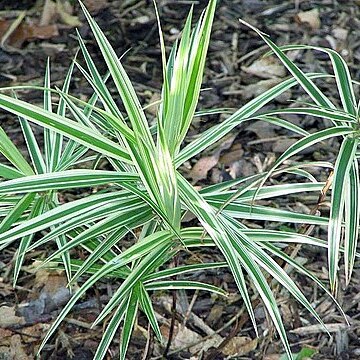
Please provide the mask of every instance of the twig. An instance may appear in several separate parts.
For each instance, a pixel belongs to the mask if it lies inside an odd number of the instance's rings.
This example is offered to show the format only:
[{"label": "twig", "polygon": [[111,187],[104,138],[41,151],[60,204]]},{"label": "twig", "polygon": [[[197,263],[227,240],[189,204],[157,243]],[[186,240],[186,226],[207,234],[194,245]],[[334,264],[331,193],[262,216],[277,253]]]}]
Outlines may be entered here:
[{"label": "twig", "polygon": [[143,355],[142,360],[149,360],[151,357],[153,350],[153,343],[154,345],[153,338],[153,331],[152,331],[150,323],[148,325],[148,335],[146,344]]},{"label": "twig", "polygon": [[0,43],[0,47],[4,49],[5,45],[6,42],[9,38],[19,26],[23,20],[26,15],[26,11],[21,11],[18,16],[10,26],[2,37]]},{"label": "twig", "polygon": [[189,319],[190,318],[192,309],[195,303],[199,293],[199,290],[196,290],[194,295],[193,296],[188,308],[184,316],[183,325],[185,327],[187,322]]},{"label": "twig", "polygon": [[[311,215],[314,215],[318,213],[320,207],[324,202],[326,198],[327,192],[331,186],[332,185],[333,177],[333,170],[328,177],[322,190],[321,191],[316,204],[310,212]],[[312,227],[312,226],[306,225],[299,229],[299,233],[308,235],[311,233]]]},{"label": "twig", "polygon": [[[248,315],[246,312],[244,315],[244,311],[243,309],[238,312],[238,313],[219,329],[208,335],[207,335],[200,340],[194,342],[172,351],[167,354],[169,355],[173,355],[187,349],[202,343],[225,330],[229,327],[235,322],[242,316],[244,317],[239,321],[241,327],[248,319]],[[151,359],[154,360],[158,360],[163,358],[163,356],[158,356],[154,358]],[[259,303],[255,299],[254,304],[255,302]]]},{"label": "twig", "polygon": [[236,336],[236,335],[240,329],[240,323],[237,318],[236,321],[234,328],[233,326],[233,328],[224,340],[220,343],[216,349],[214,349],[204,357],[204,360],[216,360],[220,354],[222,349],[229,343],[232,338]]}]

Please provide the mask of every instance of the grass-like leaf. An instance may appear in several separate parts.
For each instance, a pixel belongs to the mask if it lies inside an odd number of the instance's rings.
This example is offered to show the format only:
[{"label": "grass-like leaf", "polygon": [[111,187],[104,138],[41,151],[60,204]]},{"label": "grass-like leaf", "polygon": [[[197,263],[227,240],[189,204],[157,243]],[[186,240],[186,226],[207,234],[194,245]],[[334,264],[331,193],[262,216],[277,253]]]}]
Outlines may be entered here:
[{"label": "grass-like leaf", "polygon": [[[309,245],[328,250],[331,286],[334,290],[339,254],[345,252],[345,275],[349,282],[354,263],[359,226],[358,113],[350,72],[342,58],[334,50],[300,46],[278,47],[268,36],[253,28],[290,72],[291,77],[274,86],[235,111],[221,108],[197,110],[198,101],[217,0],[210,0],[197,23],[192,26],[193,8],[189,12],[181,37],[174,44],[168,56],[157,10],[163,75],[161,97],[155,119],[148,119],[133,85],[113,47],[81,2],[81,7],[90,26],[107,68],[105,75],[100,74],[97,66],[78,31],[79,49],[83,62],[73,59],[61,88],[51,88],[51,72],[49,59],[45,70],[44,85],[33,90],[41,90],[44,101],[42,108],[0,93],[0,107],[18,116],[31,160],[31,165],[0,128],[0,152],[8,161],[0,166],[0,249],[19,240],[14,278],[17,279],[25,253],[54,240],[58,247],[41,265],[65,269],[70,283],[77,281],[80,285],[52,325],[40,347],[40,351],[73,307],[95,283],[105,279],[116,279],[117,287],[93,324],[97,325],[110,316],[94,359],[103,359],[116,332],[120,328],[120,358],[125,360],[139,309],[145,314],[157,338],[161,341],[161,333],[151,297],[153,291],[184,290],[200,290],[226,295],[223,290],[213,285],[186,278],[186,274],[229,267],[255,330],[257,326],[251,299],[252,291],[260,297],[277,331],[289,358],[293,357],[276,299],[271,288],[273,278],[323,326],[321,319],[289,274],[273,258],[278,257],[317,284],[334,300],[324,285],[303,266],[282,251],[285,245],[293,243]],[[199,190],[190,184],[177,170],[183,163],[215,143],[238,126],[252,120],[260,120],[293,132],[299,139],[285,151],[266,172],[205,187]],[[333,169],[333,165],[327,162],[283,163],[306,148],[336,136],[343,141],[335,165],[330,218],[290,211],[256,200],[271,200],[272,205],[278,196],[291,198],[305,192],[318,193],[329,188],[330,182],[318,182],[311,169],[316,167]],[[290,49],[323,50],[331,59],[342,106],[339,110],[315,83],[317,79],[333,79],[330,74],[306,74],[285,54]],[[250,220],[329,226],[329,241],[288,231],[248,228],[245,219]],[[211,263],[168,265],[183,249],[217,247],[221,252],[225,261]],[[311,98],[311,102],[284,109],[262,110],[270,101],[299,84]],[[183,147],[184,140],[194,117],[220,113],[230,114],[226,120],[208,129]],[[281,117],[288,114],[304,115],[327,120],[328,128],[313,133]],[[69,94],[70,83],[75,66],[93,91],[86,102]],[[73,188],[86,188],[82,198],[62,205],[60,193]],[[194,214],[200,225],[195,228],[187,228],[182,219],[187,212]],[[44,128],[44,150],[32,130],[32,123]],[[86,259],[71,258],[72,248],[85,248]],[[283,182],[282,174],[291,174],[298,181],[289,183]],[[119,96],[115,99],[107,82],[112,80]],[[274,177],[275,185],[264,186],[270,176]],[[344,248],[340,243],[342,230],[345,238]],[[100,170],[104,162],[108,170]],[[127,246],[123,249],[124,238]]]},{"label": "grass-like leaf", "polygon": [[[356,149],[359,140],[356,138],[347,137],[344,141],[342,145],[335,165],[332,192],[331,207],[328,233],[329,249],[329,278],[332,291],[335,291],[337,271],[339,256],[339,252],[341,233],[341,227],[343,216],[346,192],[346,183],[349,178],[349,173],[353,163]],[[356,243],[357,238],[354,238],[355,232],[353,223],[357,223],[356,217],[346,223],[351,226],[345,231],[348,232],[347,240]],[[356,212],[348,215],[354,217],[358,216]],[[354,245],[352,244],[347,246],[351,249]],[[352,191],[357,191],[356,186]],[[356,208],[352,210],[358,210]]]}]

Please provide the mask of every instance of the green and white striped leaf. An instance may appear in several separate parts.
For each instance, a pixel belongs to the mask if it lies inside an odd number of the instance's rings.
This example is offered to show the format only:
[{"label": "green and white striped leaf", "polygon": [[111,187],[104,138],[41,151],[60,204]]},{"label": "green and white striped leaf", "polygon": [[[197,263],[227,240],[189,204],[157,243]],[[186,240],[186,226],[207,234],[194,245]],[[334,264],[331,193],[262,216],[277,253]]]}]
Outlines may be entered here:
[{"label": "green and white striped leaf", "polygon": [[339,126],[333,127],[327,129],[321,130],[315,133],[309,135],[299,140],[288,148],[275,162],[266,174],[266,175],[262,180],[259,186],[257,191],[254,195],[254,199],[255,199],[259,190],[264,184],[266,181],[277,168],[281,163],[305,149],[315,144],[330,138],[338,136],[343,136],[348,135],[354,133],[354,131],[351,127],[345,126]]},{"label": "green and white striped leaf", "polygon": [[331,109],[336,107],[333,104],[314,83],[311,78],[307,75],[296,65],[289,59],[281,49],[272,42],[269,36],[260,31],[256,28],[245,21],[241,19],[238,20],[242,23],[247,26],[258,34],[262,39],[270,48],[292,75],[308,94],[313,100],[316,104],[323,108],[327,108]]},{"label": "green and white striped leaf", "polygon": [[[32,122],[64,135],[87,147],[110,157],[123,161],[127,163],[131,163],[131,159],[126,150],[119,145],[99,134],[94,132],[86,127],[64,117],[47,111],[23,101],[15,99],[3,94],[0,94],[0,108],[22,117]],[[0,130],[0,137],[2,145],[4,145],[1,134]],[[25,166],[26,173],[29,174],[29,169]],[[23,160],[21,163],[24,168]],[[18,166],[15,161],[14,165]],[[0,147],[0,151],[2,151],[2,147]],[[19,156],[15,159],[17,160]]]},{"label": "green and white striped leaf", "polygon": [[6,231],[11,228],[12,225],[18,221],[20,217],[24,214],[25,211],[29,209],[30,205],[32,204],[35,197],[35,193],[29,193],[16,202],[14,206],[9,212],[2,220],[0,223],[0,233],[2,233]]},{"label": "green and white striped leaf", "polygon": [[283,51],[290,50],[306,49],[310,49],[326,53],[329,57],[331,61],[334,70],[335,78],[343,108],[347,113],[356,116],[357,114],[356,107],[357,109],[357,104],[355,96],[349,69],[345,61],[335,50],[327,48],[305,45],[292,45],[290,46],[286,46],[279,48]]},{"label": "green and white striped leaf", "polygon": [[[69,241],[61,248],[52,254],[46,259],[45,263],[51,261],[55,258],[74,247],[78,246],[100,235],[105,235],[111,231],[123,227],[131,230],[132,221],[137,220],[136,224],[141,224],[141,219],[145,222],[149,220],[151,214],[147,206],[143,204],[139,206],[132,206],[128,208],[121,209],[113,215],[109,216],[86,229]],[[93,252],[95,257],[96,252]],[[105,246],[108,247],[109,243]]]},{"label": "green and white striped leaf", "polygon": [[146,283],[145,286],[146,290],[184,290],[182,289],[189,290],[201,290],[211,292],[219,295],[226,296],[227,294],[226,292],[218,287],[200,282],[195,281],[191,281],[185,280],[187,281],[177,280],[170,280],[168,281],[155,281]]},{"label": "green and white striped leaf", "polygon": [[358,241],[360,217],[359,194],[360,189],[359,182],[359,172],[357,159],[355,158],[351,166],[349,173],[349,180],[346,187],[345,208],[345,239],[344,244],[345,250],[344,254],[345,270],[345,275],[347,283],[349,283],[353,269]]},{"label": "green and white striped leaf", "polygon": [[162,339],[162,335],[161,332],[156,316],[154,308],[153,308],[151,299],[148,293],[145,289],[143,284],[141,284],[140,287],[140,298],[139,298],[141,310],[144,312],[156,336],[161,343]]},{"label": "green and white striped leaf", "polygon": [[[0,153],[8,159],[17,170],[21,173],[25,175],[30,175],[34,174],[33,170],[27,162],[24,157],[6,134],[4,130],[0,126]],[[9,97],[10,101],[17,101],[13,98]]]},{"label": "green and white striped leaf", "polygon": [[[171,239],[172,235],[167,231],[163,231],[152,235],[138,243],[140,246],[133,251],[134,246],[125,251],[109,262],[104,265],[82,285],[65,306],[51,326],[44,338],[39,348],[38,353],[42,350],[46,343],[75,304],[86,292],[89,289],[98,281],[107,275],[113,272],[127,264],[143,256],[153,249],[162,246]],[[121,290],[121,299],[125,300],[127,292],[123,294]],[[167,244],[164,249],[167,249],[169,245]],[[120,305],[123,301],[120,301]]]},{"label": "green and white striped leaf", "polygon": [[46,165],[44,161],[43,156],[39,147],[37,141],[29,123],[25,118],[19,117],[19,119],[22,130],[27,146],[30,157],[37,174],[40,174],[46,172]]},{"label": "green and white striped leaf", "polygon": [[[25,256],[28,247],[34,236],[34,234],[32,233],[21,238],[20,243],[17,249],[17,255],[15,258],[14,270],[13,281],[14,286],[16,285],[17,281]],[[36,199],[32,207],[29,217],[28,216],[29,221],[35,217],[42,213],[43,210],[45,205],[44,200],[43,198],[40,198]]]},{"label": "green and white striped leaf", "polygon": [[[332,186],[331,205],[328,232],[328,239],[329,247],[328,251],[329,271],[329,277],[331,290],[335,292],[339,257],[339,251],[341,240],[341,228],[344,212],[344,208],[346,193],[346,189],[349,177],[350,170],[353,163],[359,139],[348,136],[343,142],[340,149],[335,165],[333,182]],[[346,222],[351,227],[346,230],[349,234],[347,240],[353,242],[358,240],[353,237],[355,236],[352,222],[357,221],[356,218]],[[355,212],[353,216],[358,216]],[[351,234],[351,239],[349,236]]]},{"label": "green and white striped leaf", "polygon": [[41,192],[43,191],[76,188],[81,187],[91,187],[111,183],[120,183],[124,181],[128,182],[139,181],[137,174],[114,172],[115,171],[92,170],[74,170],[76,169],[59,172],[29,176],[3,182],[0,183],[0,194],[10,194],[26,192]]},{"label": "green and white striped leaf", "polygon": [[[167,278],[188,273],[193,273],[198,271],[214,269],[225,267],[227,266],[227,262],[215,262],[213,263],[203,263],[187,265],[178,266],[175,268],[171,268],[159,271],[155,273],[151,274],[144,279],[144,283],[147,283],[149,281],[160,280],[164,278]],[[199,239],[203,236],[201,232],[198,237]],[[184,239],[185,241],[188,239]]]},{"label": "green and white striped leaf", "polygon": [[[105,317],[121,302],[141,279],[156,268],[160,259],[165,256],[172,244],[171,245],[172,233],[161,231],[148,236],[147,239],[157,239],[157,246],[142,259],[132,270],[130,274],[116,291],[103,309],[100,314],[94,322],[95,325],[104,320]],[[136,244],[141,244],[146,240],[144,239]],[[140,257],[137,253],[135,257],[139,258]],[[125,265],[124,260],[121,265]],[[115,259],[112,262],[117,263]]]},{"label": "green and white striped leaf", "polygon": [[127,302],[123,301],[119,306],[113,313],[111,319],[108,324],[104,332],[101,340],[97,348],[96,352],[94,356],[94,360],[102,360],[106,355],[108,351],[108,348],[115,335],[115,334],[119,327],[126,311]]},{"label": "green and white striped leaf", "polygon": [[0,178],[3,178],[9,180],[17,178],[24,176],[24,174],[15,168],[4,164],[0,164]]},{"label": "green and white striped leaf", "polygon": [[101,205],[109,205],[109,203],[118,201],[121,198],[122,192],[115,192],[108,194],[99,194],[90,196],[86,198],[67,203],[60,206],[36,217],[31,220],[22,222],[22,223],[0,234],[0,244],[11,242],[24,236],[49,228],[54,225],[64,222],[89,211],[93,209],[99,209]]},{"label": "green and white striped leaf", "polygon": [[288,114],[307,115],[327,119],[344,126],[348,125],[349,126],[353,123],[358,122],[355,116],[336,109],[330,109],[318,107],[299,107],[301,108],[295,107],[297,108],[292,108],[278,109],[267,111],[264,114],[266,115]]},{"label": "green and white striped leaf", "polygon": [[140,283],[137,283],[130,289],[128,297],[127,306],[125,311],[124,324],[121,332],[120,345],[120,360],[125,360],[127,351],[136,317],[139,303],[140,291]]},{"label": "green and white striped leaf", "polygon": [[[202,133],[199,138],[193,141],[182,149],[174,161],[177,168],[187,160],[196,155],[206,148],[215,143],[237,126],[255,117],[256,119],[256,112],[259,110],[272,100],[297,84],[297,79],[290,78],[273,87],[244,105],[232,115],[220,124],[216,125]],[[309,79],[328,77],[330,75],[319,74],[306,74]]]}]

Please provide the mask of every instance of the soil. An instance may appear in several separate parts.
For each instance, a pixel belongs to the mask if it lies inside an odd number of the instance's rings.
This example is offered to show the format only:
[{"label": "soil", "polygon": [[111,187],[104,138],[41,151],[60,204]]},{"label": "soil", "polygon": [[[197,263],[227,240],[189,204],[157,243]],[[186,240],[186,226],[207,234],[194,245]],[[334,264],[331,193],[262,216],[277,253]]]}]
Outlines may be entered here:
[{"label": "soil", "polygon": [[[203,85],[199,108],[225,107],[235,109],[288,75],[276,60],[258,60],[268,49],[255,33],[239,23],[238,19],[242,18],[269,35],[278,44],[309,44],[329,47],[339,51],[349,65],[353,78],[358,80],[360,68],[360,2],[356,0],[293,0],[219,0]],[[49,1],[16,1],[0,0],[0,87],[29,83],[41,85],[47,57],[51,59],[52,84],[60,85],[65,72],[77,50],[75,26],[87,41],[90,52],[97,56],[101,70],[105,69],[88,27],[76,1],[62,1],[62,11],[47,8]],[[178,294],[178,302],[184,310],[192,303],[192,313],[184,328],[180,326],[186,312],[178,309],[179,320],[174,345],[178,348],[169,352],[168,359],[257,359],[280,360],[283,350],[277,336],[260,303],[256,307],[260,338],[256,338],[230,274],[224,270],[197,275],[197,279],[224,287],[233,295],[225,300],[204,294]],[[0,327],[0,359],[34,359],[41,338],[70,295],[65,291],[63,273],[34,272],[34,257],[44,257],[52,249],[48,248],[28,255],[17,287],[13,289],[11,283],[12,261],[16,250],[15,246],[0,252],[0,308],[9,307],[0,317],[9,319],[10,324]],[[143,104],[149,104],[158,98],[161,86],[160,54],[156,18],[151,0],[83,0],[119,55],[125,54],[122,61]],[[331,330],[332,338],[322,332],[313,319],[274,283],[274,287],[294,353],[308,347],[317,351],[312,359],[360,359],[359,301],[360,267],[356,262],[352,281],[346,289],[341,287],[337,296],[348,317],[351,327],[346,327],[343,319],[327,296],[301,276],[291,273]],[[198,186],[252,174],[266,169],[296,138],[289,133],[274,126],[254,123],[234,129],[231,135],[186,164],[181,170]],[[117,283],[103,283],[92,289],[64,322],[42,353],[41,359],[92,359],[101,335],[101,328],[89,329],[102,304],[111,294]],[[158,0],[158,4],[166,43],[170,45],[177,38],[192,2],[196,19],[207,2],[203,1]],[[321,280],[327,282],[327,254],[305,246],[296,254]],[[307,51],[290,54],[308,72],[331,71],[328,59],[321,53]],[[334,161],[339,144],[335,139],[298,156],[297,161],[310,160]],[[128,358],[143,359],[147,340],[147,325],[142,316],[132,338]],[[317,195],[276,199],[276,203],[298,211],[311,210],[317,202]],[[24,146],[16,118],[0,112],[1,125],[17,145]],[[223,114],[195,119],[189,134],[189,139],[223,119]],[[306,95],[299,89],[294,87],[268,106],[294,106],[290,100],[307,101]],[[167,319],[171,320],[171,294],[161,294],[153,298],[156,310]],[[310,131],[326,127],[325,122],[309,117],[288,116],[288,119]],[[78,72],[71,86],[72,93],[87,97],[90,89]],[[199,338],[203,348],[206,336],[219,329],[218,338],[210,337],[209,349],[202,354],[195,346],[179,348]],[[36,104],[42,101],[37,92],[27,91],[22,96]],[[117,358],[118,340],[114,340],[107,356],[108,360]],[[8,28],[20,16],[25,16],[20,25],[9,35]],[[160,358],[160,348],[156,343],[147,359]],[[324,83],[326,92],[337,100],[335,87]],[[316,177],[324,182],[329,174],[318,170]],[[324,228],[314,228],[312,235],[325,236]],[[253,227],[261,225],[274,228],[280,224],[247,223]],[[219,254],[208,252],[200,256],[222,259]],[[320,210],[326,216],[329,208],[325,205]],[[168,331],[168,321],[163,324],[164,332]],[[291,225],[281,224],[285,229]],[[16,313],[11,312],[16,305]]]}]

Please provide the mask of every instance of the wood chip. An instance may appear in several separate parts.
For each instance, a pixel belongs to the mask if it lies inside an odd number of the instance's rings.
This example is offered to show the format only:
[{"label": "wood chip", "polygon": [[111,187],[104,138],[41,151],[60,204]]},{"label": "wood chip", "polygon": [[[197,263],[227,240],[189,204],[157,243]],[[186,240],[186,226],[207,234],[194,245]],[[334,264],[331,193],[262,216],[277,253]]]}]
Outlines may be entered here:
[{"label": "wood chip", "polygon": [[[325,333],[325,331],[321,325],[319,324],[314,324],[316,325],[311,325],[303,327],[298,328],[290,331],[292,333],[302,335],[302,336],[312,334],[321,333]],[[332,333],[343,330],[348,329],[349,329],[349,326],[345,324],[338,323],[334,323],[332,324],[325,324],[326,327],[329,332]]]},{"label": "wood chip", "polygon": [[307,11],[299,12],[296,16],[296,21],[301,24],[304,24],[308,26],[313,30],[318,29],[321,27],[321,23],[319,14],[319,10],[317,8]]}]

